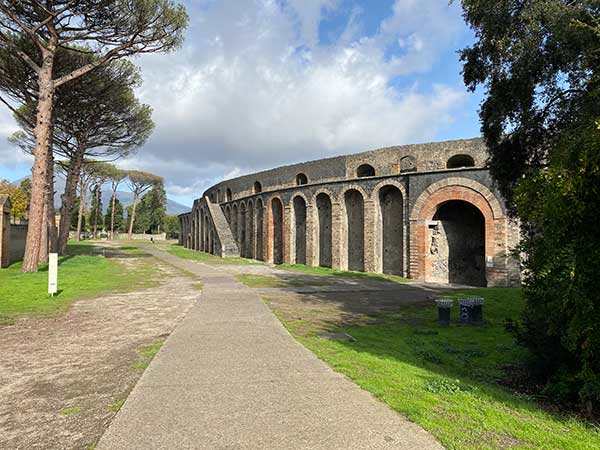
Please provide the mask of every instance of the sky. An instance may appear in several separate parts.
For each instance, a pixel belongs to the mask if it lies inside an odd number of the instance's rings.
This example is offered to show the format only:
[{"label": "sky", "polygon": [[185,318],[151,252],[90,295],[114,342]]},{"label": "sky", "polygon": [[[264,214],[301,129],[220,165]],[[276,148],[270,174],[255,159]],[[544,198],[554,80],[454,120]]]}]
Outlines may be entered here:
[{"label": "sky", "polygon": [[[144,83],[137,93],[141,101],[152,106],[156,129],[147,143],[132,156],[117,163],[120,167],[149,171],[163,176],[169,198],[189,206],[210,186],[224,179],[282,165],[396,145],[476,137],[481,133],[477,114],[482,93],[469,93],[463,85],[457,51],[475,39],[461,17],[460,3],[441,0],[187,0],[185,4],[191,20],[182,49],[169,54],[153,54],[133,59],[142,70]],[[16,180],[30,173],[31,159],[8,143],[7,139],[17,128],[7,108],[0,104],[0,179]]]}]

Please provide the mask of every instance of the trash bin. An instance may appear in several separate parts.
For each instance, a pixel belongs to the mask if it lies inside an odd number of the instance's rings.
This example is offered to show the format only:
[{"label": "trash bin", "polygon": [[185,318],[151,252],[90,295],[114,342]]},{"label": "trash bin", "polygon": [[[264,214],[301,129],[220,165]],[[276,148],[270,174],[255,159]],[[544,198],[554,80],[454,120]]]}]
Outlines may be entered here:
[{"label": "trash bin", "polygon": [[448,299],[437,299],[435,301],[438,307],[438,323],[443,326],[448,326],[450,323],[450,316],[451,308],[454,300]]},{"label": "trash bin", "polygon": [[472,313],[473,305],[472,299],[469,298],[459,299],[460,311],[460,324],[471,324]]}]

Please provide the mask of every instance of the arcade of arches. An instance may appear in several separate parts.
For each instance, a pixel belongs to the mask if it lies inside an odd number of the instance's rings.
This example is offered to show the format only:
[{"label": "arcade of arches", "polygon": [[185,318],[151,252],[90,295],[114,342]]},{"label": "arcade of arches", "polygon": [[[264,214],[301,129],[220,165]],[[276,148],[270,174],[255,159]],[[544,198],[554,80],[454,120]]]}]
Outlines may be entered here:
[{"label": "arcade of arches", "polygon": [[310,185],[301,185],[290,193],[262,192],[243,200],[208,205],[210,198],[202,198],[196,213],[180,216],[183,237],[181,243],[189,248],[222,255],[228,238],[240,256],[275,263],[304,264],[346,270],[375,272],[403,276],[427,282],[480,286],[500,286],[518,284],[518,269],[510,256],[510,245],[515,241],[519,228],[506,217],[500,200],[485,186],[467,179],[447,180],[429,185],[410,205],[405,186],[396,181],[377,180],[369,186],[345,183],[334,189],[310,190]]}]

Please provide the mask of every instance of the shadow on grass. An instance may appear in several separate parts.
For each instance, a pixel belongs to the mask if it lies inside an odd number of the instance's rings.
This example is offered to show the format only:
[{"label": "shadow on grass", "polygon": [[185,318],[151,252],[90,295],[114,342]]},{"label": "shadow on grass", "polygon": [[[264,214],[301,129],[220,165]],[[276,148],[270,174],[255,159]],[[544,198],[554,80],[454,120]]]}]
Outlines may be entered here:
[{"label": "shadow on grass", "polygon": [[[453,308],[453,323],[449,328],[437,325],[437,311],[433,301],[415,302],[412,293],[386,292],[297,295],[291,299],[280,296],[266,301],[294,335],[321,358],[392,407],[433,432],[449,447],[470,449],[491,448],[548,448],[577,449],[600,448],[600,435],[596,427],[541,403],[536,398],[515,392],[498,384],[506,378],[503,368],[509,365],[519,365],[528,355],[503,328],[505,318],[517,318],[523,305],[517,289],[478,289],[452,293],[453,297],[477,295],[485,298],[484,313],[486,323],[478,328],[459,325],[458,307]],[[356,341],[327,341],[316,337],[323,333],[349,333]],[[413,287],[414,296],[418,294],[418,287]]]}]

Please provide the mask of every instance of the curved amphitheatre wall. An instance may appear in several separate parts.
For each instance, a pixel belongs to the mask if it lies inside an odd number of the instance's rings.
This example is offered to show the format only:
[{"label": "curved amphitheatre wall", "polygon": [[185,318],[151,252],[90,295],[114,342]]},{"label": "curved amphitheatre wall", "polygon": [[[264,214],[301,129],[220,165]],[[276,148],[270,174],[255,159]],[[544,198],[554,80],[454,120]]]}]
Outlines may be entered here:
[{"label": "curved amphitheatre wall", "polygon": [[509,254],[519,241],[518,226],[507,217],[504,203],[486,168],[487,152],[481,139],[472,139],[394,147],[292,165],[224,181],[210,188],[195,202],[191,213],[180,215],[180,244],[193,250],[209,252],[219,256],[241,256],[278,264],[299,264],[398,275],[422,281],[487,286],[511,286],[520,283],[519,265]]}]

